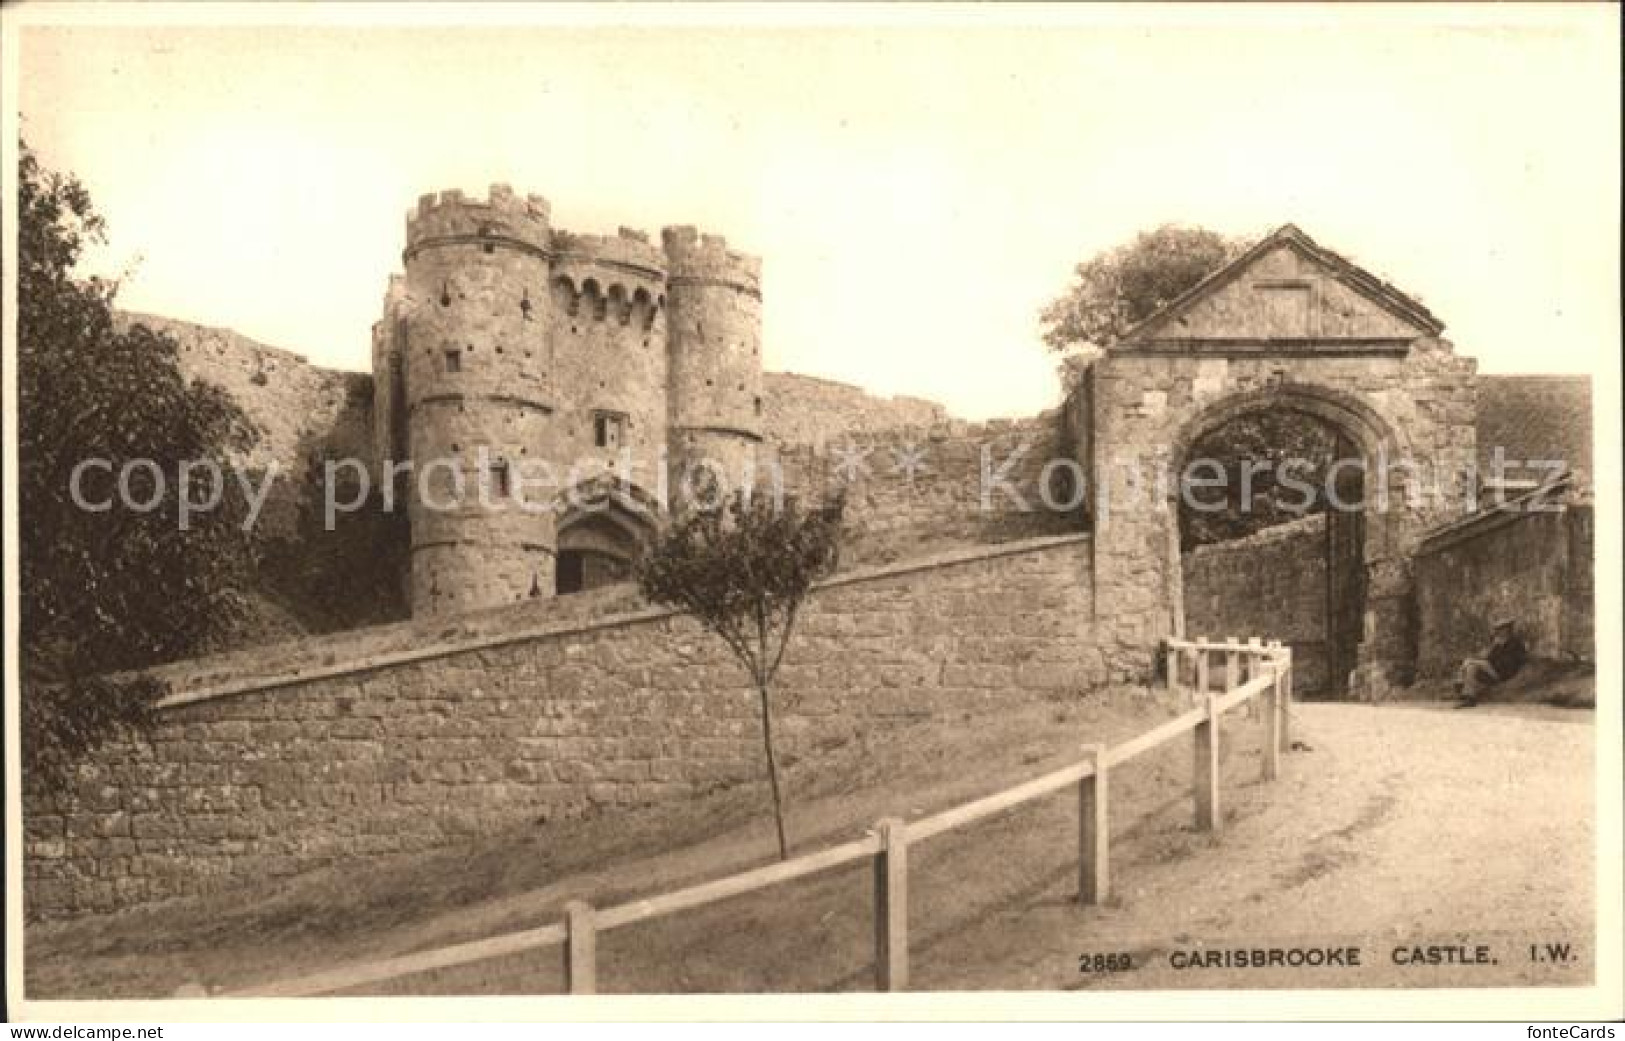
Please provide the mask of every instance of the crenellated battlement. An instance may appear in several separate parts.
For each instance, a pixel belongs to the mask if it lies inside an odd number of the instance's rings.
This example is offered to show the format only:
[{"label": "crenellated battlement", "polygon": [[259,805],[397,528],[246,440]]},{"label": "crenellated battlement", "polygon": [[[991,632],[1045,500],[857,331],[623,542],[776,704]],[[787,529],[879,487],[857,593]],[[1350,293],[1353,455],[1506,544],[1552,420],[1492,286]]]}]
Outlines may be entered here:
[{"label": "crenellated battlement", "polygon": [[614,235],[591,235],[557,231],[553,235],[553,252],[558,262],[584,262],[622,269],[647,278],[664,281],[668,268],[666,254],[661,248],[650,243],[646,233],[623,227]]},{"label": "crenellated battlement", "polygon": [[407,257],[427,245],[480,243],[502,244],[546,252],[551,246],[550,205],[546,198],[535,194],[519,196],[506,184],[492,184],[485,200],[472,198],[455,189],[422,195],[416,208],[408,213],[406,224]]},{"label": "crenellated battlement", "polygon": [[724,236],[702,233],[692,226],[669,226],[662,230],[662,242],[671,281],[675,284],[681,282],[722,284],[760,297],[761,259],[729,248]]}]

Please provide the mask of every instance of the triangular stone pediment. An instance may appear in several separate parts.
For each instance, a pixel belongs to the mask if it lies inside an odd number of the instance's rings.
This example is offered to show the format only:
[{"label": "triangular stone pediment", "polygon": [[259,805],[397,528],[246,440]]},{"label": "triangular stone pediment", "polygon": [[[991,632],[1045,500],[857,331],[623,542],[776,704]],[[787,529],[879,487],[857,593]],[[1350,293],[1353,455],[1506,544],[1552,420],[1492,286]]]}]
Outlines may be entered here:
[{"label": "triangular stone pediment", "polygon": [[1302,347],[1324,344],[1330,350],[1356,345],[1402,347],[1415,339],[1438,333],[1443,326],[1419,304],[1368,273],[1320,247],[1290,225],[1273,234],[1130,332],[1123,342],[1123,347],[1170,345],[1197,347],[1204,343],[1225,345],[1286,343]]}]

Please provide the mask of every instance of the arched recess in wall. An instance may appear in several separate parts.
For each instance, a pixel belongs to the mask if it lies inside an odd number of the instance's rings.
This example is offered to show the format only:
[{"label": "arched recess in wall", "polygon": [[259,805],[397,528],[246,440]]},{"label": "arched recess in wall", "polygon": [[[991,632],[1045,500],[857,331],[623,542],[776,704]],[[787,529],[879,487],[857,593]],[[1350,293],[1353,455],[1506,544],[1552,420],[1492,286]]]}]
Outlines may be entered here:
[{"label": "arched recess in wall", "polygon": [[612,283],[606,294],[606,306],[608,316],[618,324],[625,325],[629,323],[631,315],[631,299],[625,287],[619,283]]},{"label": "arched recess in wall", "polygon": [[648,290],[640,286],[634,290],[631,299],[630,319],[635,328],[644,332],[649,331],[653,324],[656,313],[653,296]]},{"label": "arched recess in wall", "polygon": [[581,289],[581,297],[584,302],[586,316],[596,321],[601,321],[605,319],[608,302],[603,290],[598,281],[589,277],[582,282]]},{"label": "arched recess in wall", "polygon": [[[1169,449],[1174,476],[1184,475],[1204,439],[1240,419],[1265,413],[1288,418],[1294,415],[1329,430],[1340,446],[1335,457],[1347,460],[1327,469],[1326,482],[1346,509],[1328,508],[1324,526],[1326,695],[1341,696],[1347,692],[1351,672],[1377,661],[1402,676],[1415,664],[1408,560],[1412,530],[1409,504],[1416,479],[1410,444],[1401,429],[1361,398],[1326,387],[1283,381],[1271,387],[1228,395],[1206,405],[1180,427]],[[1169,571],[1177,627],[1183,631],[1187,620],[1179,522],[1169,525]],[[1170,516],[1181,519],[1190,502],[1180,499],[1180,480],[1170,481]],[[1232,498],[1238,490],[1227,488],[1224,495]]]},{"label": "arched recess in wall", "polygon": [[578,314],[580,302],[580,294],[573,280],[565,274],[553,276],[550,284],[554,313],[573,317]]},{"label": "arched recess in wall", "polygon": [[632,569],[657,536],[659,512],[657,501],[643,489],[606,474],[572,486],[560,495],[556,505],[559,512],[555,585],[556,595],[568,595],[632,579]]}]

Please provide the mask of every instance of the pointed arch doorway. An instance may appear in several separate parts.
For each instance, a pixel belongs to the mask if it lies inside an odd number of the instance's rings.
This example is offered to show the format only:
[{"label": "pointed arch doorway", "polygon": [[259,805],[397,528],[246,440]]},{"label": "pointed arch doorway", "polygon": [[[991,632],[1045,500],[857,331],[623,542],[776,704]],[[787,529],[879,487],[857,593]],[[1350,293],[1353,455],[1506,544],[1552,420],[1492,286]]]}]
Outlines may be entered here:
[{"label": "pointed arch doorway", "polygon": [[554,594],[569,595],[631,580],[637,562],[651,545],[657,532],[657,513],[650,498],[639,489],[619,481],[601,480],[576,486],[563,496],[558,528]]}]

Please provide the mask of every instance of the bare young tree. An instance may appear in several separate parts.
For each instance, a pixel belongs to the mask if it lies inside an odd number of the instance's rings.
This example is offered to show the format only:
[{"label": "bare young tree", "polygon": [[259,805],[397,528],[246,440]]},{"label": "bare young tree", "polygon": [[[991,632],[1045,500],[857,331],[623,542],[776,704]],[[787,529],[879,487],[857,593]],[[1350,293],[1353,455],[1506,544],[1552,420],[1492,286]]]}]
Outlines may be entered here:
[{"label": "bare young tree", "polygon": [[746,492],[732,494],[719,508],[696,510],[678,520],[642,560],[636,572],[640,590],[651,601],[680,609],[719,636],[746,670],[758,694],[763,745],[771,788],[780,858],[788,859],[783,797],[774,745],[772,688],[802,606],[815,581],[836,569],[844,501],[840,497],[816,509],[802,509],[793,497],[773,498]]}]

